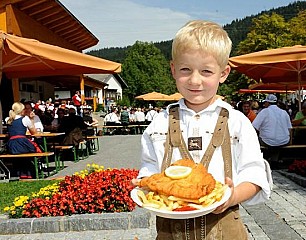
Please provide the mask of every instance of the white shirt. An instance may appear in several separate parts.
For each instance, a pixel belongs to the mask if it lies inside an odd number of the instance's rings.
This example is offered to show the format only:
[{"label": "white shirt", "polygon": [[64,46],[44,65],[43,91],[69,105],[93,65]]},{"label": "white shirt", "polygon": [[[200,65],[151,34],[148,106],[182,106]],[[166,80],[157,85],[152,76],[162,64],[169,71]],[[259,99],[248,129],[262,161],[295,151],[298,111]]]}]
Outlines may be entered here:
[{"label": "white shirt", "polygon": [[[29,128],[33,128],[33,124],[29,117],[28,116],[24,116],[22,120],[22,124],[26,127]],[[16,115],[14,120],[16,120],[22,117],[21,115]],[[6,124],[7,122],[9,119],[9,118],[8,116],[5,120]]]},{"label": "white shirt", "polygon": [[145,120],[145,116],[144,112],[140,111],[137,110],[135,113],[135,120],[138,122],[144,122]]},{"label": "white shirt", "polygon": [[252,123],[252,124],[259,132],[259,137],[267,144],[271,146],[277,146],[284,145],[288,143],[290,139],[290,129],[292,126],[288,113],[275,105],[270,105],[270,106],[261,110],[256,117]]},{"label": "white shirt", "polygon": [[[184,99],[179,100],[180,108],[180,125],[183,137],[187,144],[187,137],[202,137],[202,150],[190,151],[193,158],[196,163],[200,162],[212,137],[219,113],[222,107],[226,108],[229,112],[229,118],[228,123],[231,140],[232,166],[232,171],[233,181],[235,186],[243,182],[250,182],[259,186],[263,189],[245,203],[250,204],[256,204],[264,201],[268,199],[270,195],[270,189],[265,170],[264,160],[260,148],[256,132],[248,118],[244,114],[239,111],[235,110],[228,104],[219,99],[214,103],[200,112],[196,113],[185,105]],[[139,173],[138,178],[151,175],[160,172],[164,154],[164,145],[168,128],[169,105],[167,110],[159,114],[146,129],[142,136],[141,142],[142,148],[141,159],[142,157],[142,165]],[[217,147],[215,151],[209,166],[208,170],[214,177],[218,181],[225,183],[224,166],[221,147]],[[182,158],[178,149],[174,147],[172,161],[173,162]]]},{"label": "white shirt", "polygon": [[111,122],[120,123],[120,120],[118,116],[115,112],[110,112],[112,113],[107,114],[104,119],[105,124],[107,122]]},{"label": "white shirt", "polygon": [[151,122],[153,119],[157,117],[158,113],[153,109],[152,109],[148,111],[145,117],[146,120]]}]

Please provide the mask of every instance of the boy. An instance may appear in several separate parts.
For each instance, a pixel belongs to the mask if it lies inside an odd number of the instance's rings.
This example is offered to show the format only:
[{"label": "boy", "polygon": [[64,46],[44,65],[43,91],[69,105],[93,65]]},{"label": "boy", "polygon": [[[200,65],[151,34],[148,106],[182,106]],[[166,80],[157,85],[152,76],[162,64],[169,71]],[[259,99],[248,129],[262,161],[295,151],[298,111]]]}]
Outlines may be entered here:
[{"label": "boy", "polygon": [[[173,77],[176,82],[177,88],[184,98],[180,99],[178,104],[170,104],[167,109],[157,116],[147,128],[143,134],[141,141],[142,147],[142,165],[137,179],[132,180],[133,184],[138,185],[141,178],[160,172],[171,163],[185,157],[180,147],[170,147],[169,142],[169,136],[172,135],[169,118],[170,112],[172,113],[173,105],[179,105],[179,126],[183,142],[188,148],[189,157],[197,163],[202,163],[203,156],[208,156],[210,163],[208,161],[208,172],[212,174],[216,180],[228,185],[232,193],[228,201],[221,205],[210,214],[196,218],[180,220],[157,217],[157,239],[247,239],[247,234],[239,217],[238,206],[242,201],[251,204],[261,203],[270,197],[270,190],[266,175],[264,162],[256,133],[249,120],[240,112],[234,109],[229,105],[216,97],[218,86],[225,81],[230,71],[228,60],[231,49],[231,41],[225,31],[217,24],[210,22],[197,20],[189,22],[179,30],[174,39],[172,47],[172,60],[170,64]],[[219,113],[224,109],[228,114],[228,120],[227,124],[230,138],[223,138],[228,140],[228,149],[224,154],[221,145],[214,148],[211,154],[207,154],[206,150],[210,146],[216,123],[219,123]],[[196,140],[199,146],[194,149],[188,143]],[[229,167],[225,159],[231,159]],[[168,164],[164,163],[168,160]]]}]

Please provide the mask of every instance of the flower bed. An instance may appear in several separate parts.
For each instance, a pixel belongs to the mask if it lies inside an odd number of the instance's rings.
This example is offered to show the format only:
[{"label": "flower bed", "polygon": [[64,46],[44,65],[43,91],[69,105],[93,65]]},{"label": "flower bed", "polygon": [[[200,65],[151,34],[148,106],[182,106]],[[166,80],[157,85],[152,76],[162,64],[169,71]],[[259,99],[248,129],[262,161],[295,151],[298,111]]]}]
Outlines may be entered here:
[{"label": "flower bed", "polygon": [[9,206],[4,209],[8,213],[11,218],[29,217],[60,216],[76,214],[112,212],[128,212],[135,209],[135,205],[130,196],[130,192],[133,187],[130,183],[131,179],[135,178],[138,174],[138,170],[132,169],[105,169],[96,165],[88,165],[88,169],[70,176],[66,176],[65,179],[56,184],[43,188],[37,193],[33,193],[32,197],[20,196],[16,198],[13,205]]},{"label": "flower bed", "polygon": [[293,173],[300,175],[304,177],[306,177],[306,160],[294,160],[294,161],[288,168],[288,172]]}]

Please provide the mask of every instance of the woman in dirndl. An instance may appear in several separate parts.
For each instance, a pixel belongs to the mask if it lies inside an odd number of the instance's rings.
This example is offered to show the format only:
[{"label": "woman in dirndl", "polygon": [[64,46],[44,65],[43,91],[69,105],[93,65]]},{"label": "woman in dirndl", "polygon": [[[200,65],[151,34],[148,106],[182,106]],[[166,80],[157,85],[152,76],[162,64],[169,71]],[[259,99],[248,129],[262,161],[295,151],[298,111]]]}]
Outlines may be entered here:
[{"label": "woman in dirndl", "polygon": [[[24,110],[25,106],[20,102],[16,102],[12,106],[12,108],[9,112],[9,116],[6,120],[8,133],[9,135],[9,139],[6,145],[7,149],[10,154],[15,154],[32,153],[37,152],[37,145],[30,140],[26,135],[27,129],[31,135],[36,134],[36,130],[32,122],[28,116],[25,116]],[[22,167],[21,171],[17,171],[21,178],[31,178],[30,170],[32,166],[29,161],[24,161],[20,164]]]}]

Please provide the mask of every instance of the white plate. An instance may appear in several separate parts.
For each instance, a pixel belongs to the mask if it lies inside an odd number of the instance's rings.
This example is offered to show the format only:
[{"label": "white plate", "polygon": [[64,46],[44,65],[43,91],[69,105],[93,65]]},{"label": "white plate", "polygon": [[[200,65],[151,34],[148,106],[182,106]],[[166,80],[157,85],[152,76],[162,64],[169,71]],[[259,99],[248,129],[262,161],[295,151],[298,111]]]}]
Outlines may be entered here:
[{"label": "white plate", "polygon": [[[224,203],[228,200],[231,195],[231,189],[228,187],[225,192],[222,199],[220,201],[216,202],[209,206],[202,209],[189,211],[172,211],[162,210],[154,208],[148,207],[143,207],[153,212],[158,216],[166,218],[177,219],[182,219],[193,218],[205,215],[210,213],[216,209],[216,208]],[[140,206],[142,206],[142,202],[138,196],[137,193],[138,190],[142,190],[140,188],[136,187],[131,192],[131,197],[136,204]]]}]

